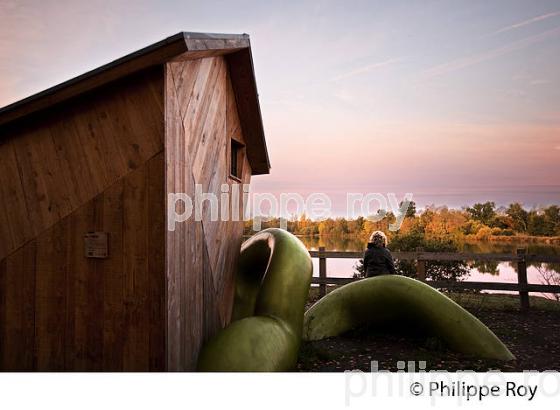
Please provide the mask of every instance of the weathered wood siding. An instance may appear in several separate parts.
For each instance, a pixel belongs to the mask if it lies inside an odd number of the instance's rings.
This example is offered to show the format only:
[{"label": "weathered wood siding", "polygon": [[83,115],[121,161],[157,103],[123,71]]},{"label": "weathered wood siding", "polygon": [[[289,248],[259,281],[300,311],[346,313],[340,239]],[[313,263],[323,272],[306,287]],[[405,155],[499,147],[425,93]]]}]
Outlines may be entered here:
[{"label": "weathered wood siding", "polygon": [[161,68],[130,77],[70,101],[62,106],[57,106],[0,130],[0,260],[75,210],[132,170],[137,168],[150,158],[163,150],[163,89]]},{"label": "weathered wood siding", "polygon": [[[245,144],[226,58],[220,56],[171,62],[159,68],[128,77],[0,129],[0,313],[0,370],[194,370],[201,344],[230,321],[235,271],[244,221],[212,220],[207,202],[200,219],[177,224],[175,231],[166,231],[167,193],[184,192],[195,198],[195,185],[200,184],[202,192],[220,194],[223,186],[250,182],[251,168],[245,156],[240,180],[230,178],[230,138]],[[85,258],[83,235],[91,231],[109,232],[109,259]],[[241,188],[238,207],[243,197]]]},{"label": "weathered wood siding", "polygon": [[[244,142],[227,64],[224,58],[220,56],[195,60],[171,62],[166,64],[165,83],[165,115],[166,119],[165,150],[167,193],[186,193],[194,199],[196,185],[200,184],[202,193],[213,193],[220,197],[222,184],[250,183],[251,168],[245,157],[241,182],[229,177],[229,151],[231,138]],[[211,221],[209,203],[205,202],[201,221],[192,218],[182,223],[177,223],[174,231],[168,231],[166,245],[167,303],[167,361],[169,370],[194,370],[201,344],[222,327],[229,323],[233,298],[235,268],[242,238],[243,221]]]},{"label": "weathered wood siding", "polygon": [[[161,68],[120,81],[29,118],[25,122],[1,129],[0,150],[0,370],[143,370],[165,370],[165,211],[163,133],[163,77]],[[89,259],[84,256],[84,234],[90,231],[109,232],[109,259]]]}]

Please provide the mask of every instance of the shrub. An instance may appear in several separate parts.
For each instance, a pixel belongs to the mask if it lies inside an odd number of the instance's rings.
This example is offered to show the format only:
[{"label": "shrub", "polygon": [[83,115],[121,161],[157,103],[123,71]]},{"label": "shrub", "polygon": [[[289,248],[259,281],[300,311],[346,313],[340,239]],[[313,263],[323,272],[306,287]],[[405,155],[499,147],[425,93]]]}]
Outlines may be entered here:
[{"label": "shrub", "polygon": [[494,236],[500,236],[502,233],[502,229],[501,229],[497,227],[493,227],[495,228],[491,228],[491,235]]},{"label": "shrub", "polygon": [[481,240],[488,240],[489,238],[492,234],[492,230],[490,227],[486,226],[482,226],[475,235],[476,239]]},{"label": "shrub", "polygon": [[503,236],[514,236],[515,234],[515,232],[513,230],[509,229],[502,229],[501,234]]}]

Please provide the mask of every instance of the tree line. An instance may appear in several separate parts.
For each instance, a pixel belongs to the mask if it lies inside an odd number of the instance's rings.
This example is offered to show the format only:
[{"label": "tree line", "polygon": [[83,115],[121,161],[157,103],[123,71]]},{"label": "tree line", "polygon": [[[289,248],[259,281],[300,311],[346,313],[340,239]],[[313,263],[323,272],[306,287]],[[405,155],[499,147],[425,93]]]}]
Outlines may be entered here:
[{"label": "tree line", "polygon": [[[360,237],[365,237],[375,230],[382,230],[392,237],[397,235],[420,234],[429,237],[450,237],[456,239],[465,239],[488,240],[494,237],[529,236],[544,237],[553,237],[560,236],[560,206],[552,205],[538,209],[526,210],[520,203],[513,203],[506,207],[497,208],[495,203],[490,201],[473,205],[460,210],[431,206],[418,213],[414,201],[407,210],[402,226],[399,231],[395,233],[389,231],[389,224],[394,223],[396,217],[390,213],[380,221],[373,221],[367,218],[359,217],[355,219],[335,218],[330,218],[318,221],[309,219],[306,215],[294,217],[287,221],[287,227],[289,231],[297,235],[352,235]],[[261,222],[263,229],[269,227],[278,227],[280,222],[279,218],[262,218]],[[245,234],[252,234],[252,220],[245,222]]]}]

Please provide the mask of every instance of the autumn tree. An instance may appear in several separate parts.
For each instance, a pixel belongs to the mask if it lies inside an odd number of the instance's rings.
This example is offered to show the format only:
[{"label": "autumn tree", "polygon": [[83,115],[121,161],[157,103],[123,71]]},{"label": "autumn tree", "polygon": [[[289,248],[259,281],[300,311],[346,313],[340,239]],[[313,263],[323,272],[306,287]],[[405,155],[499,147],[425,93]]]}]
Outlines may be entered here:
[{"label": "autumn tree", "polygon": [[509,205],[505,213],[512,219],[513,225],[513,229],[519,232],[526,232],[528,227],[528,212],[523,208],[521,204],[517,203],[513,203]]},{"label": "autumn tree", "polygon": [[484,203],[476,203],[471,207],[467,207],[466,210],[467,214],[473,219],[482,223],[488,226],[491,226],[496,216],[495,207],[495,203],[489,201]]}]

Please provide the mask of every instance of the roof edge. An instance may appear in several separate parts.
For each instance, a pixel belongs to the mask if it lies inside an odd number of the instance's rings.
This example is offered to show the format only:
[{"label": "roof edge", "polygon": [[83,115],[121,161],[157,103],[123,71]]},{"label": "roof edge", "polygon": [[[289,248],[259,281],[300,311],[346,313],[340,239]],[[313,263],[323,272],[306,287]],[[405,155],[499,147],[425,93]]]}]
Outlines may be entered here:
[{"label": "roof edge", "polygon": [[[252,175],[262,175],[270,173],[270,161],[265,136],[254,68],[251,50],[250,47],[225,56],[228,63],[239,116],[241,123],[245,139],[252,142],[247,147],[247,154],[252,170]],[[251,72],[251,76],[246,74]]]},{"label": "roof edge", "polygon": [[250,45],[250,36],[246,34],[230,34],[187,32],[180,32],[174,35],[66,81],[6,106],[0,109],[0,129],[9,124],[107,84],[131,74],[171,61],[183,55],[187,55],[193,58],[222,54],[227,54],[226,59],[232,63],[233,73],[236,80],[234,86],[238,108],[245,132],[253,142],[249,154],[253,175],[268,174],[270,167],[263,126]]},{"label": "roof edge", "polygon": [[0,127],[32,113],[39,111],[122,77],[164,62],[178,55],[188,51],[226,50],[249,47],[249,34],[228,34],[210,33],[180,32],[165,39],[138,50],[78,76],[42,91],[0,108]]}]

